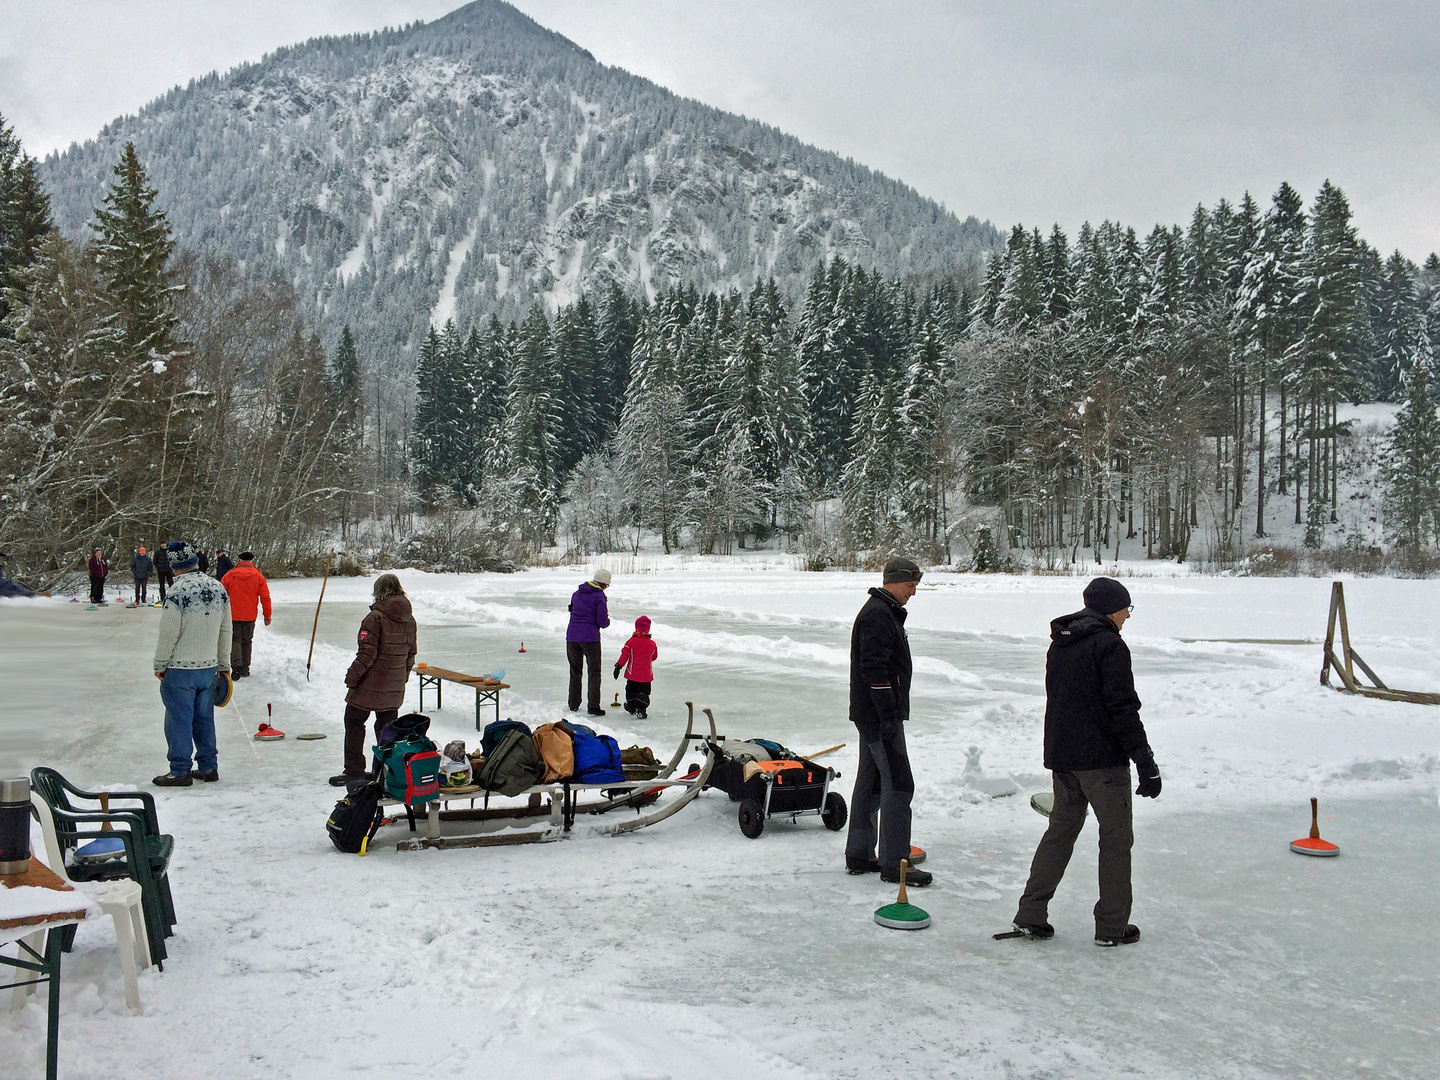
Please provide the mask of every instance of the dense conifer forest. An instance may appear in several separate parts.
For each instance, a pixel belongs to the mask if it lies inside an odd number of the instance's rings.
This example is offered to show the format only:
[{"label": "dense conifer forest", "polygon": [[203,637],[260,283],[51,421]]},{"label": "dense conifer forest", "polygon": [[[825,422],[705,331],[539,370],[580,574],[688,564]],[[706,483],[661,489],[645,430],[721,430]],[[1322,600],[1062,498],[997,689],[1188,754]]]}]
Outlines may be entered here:
[{"label": "dense conifer forest", "polygon": [[0,121],[0,435],[3,441],[0,541],[21,572],[43,582],[69,573],[93,542],[118,547],[180,536],[259,547],[273,566],[303,567],[337,541],[362,561],[469,569],[657,545],[720,555],[756,543],[784,546],[818,568],[904,548],[930,562],[982,568],[1117,558],[1124,540],[1155,558],[1233,563],[1279,528],[1296,525],[1312,550],[1349,541],[1340,512],[1348,470],[1346,402],[1399,403],[1384,450],[1375,534],[1410,554],[1433,550],[1440,521],[1440,425],[1435,411],[1432,343],[1440,329],[1440,261],[1381,255],[1355,234],[1345,194],[1328,181],[1308,204],[1285,183],[1263,207],[1247,194],[1145,234],[1111,221],[1067,235],[1018,225],[984,270],[890,278],[839,257],[818,260],[796,305],[766,276],[739,290],[676,285],[650,299],[616,284],[551,310],[537,302],[524,317],[430,326],[409,388],[385,377],[395,358],[365,353],[349,324],[327,349],[288,279],[210,252],[180,249],[134,144],[124,146],[81,243],[55,230],[35,165]]}]

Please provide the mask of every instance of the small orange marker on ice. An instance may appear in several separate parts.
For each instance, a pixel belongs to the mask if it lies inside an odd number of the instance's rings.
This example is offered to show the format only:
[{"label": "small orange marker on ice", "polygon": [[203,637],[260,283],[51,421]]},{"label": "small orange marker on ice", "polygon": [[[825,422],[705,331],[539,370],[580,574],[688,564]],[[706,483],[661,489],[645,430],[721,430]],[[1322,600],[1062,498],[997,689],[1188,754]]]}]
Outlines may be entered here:
[{"label": "small orange marker on ice", "polygon": [[1323,857],[1338,856],[1339,852],[1338,846],[1320,838],[1318,826],[1318,799],[1312,796],[1311,800],[1312,814],[1312,824],[1309,836],[1291,842],[1290,849],[1294,852],[1306,855]]}]

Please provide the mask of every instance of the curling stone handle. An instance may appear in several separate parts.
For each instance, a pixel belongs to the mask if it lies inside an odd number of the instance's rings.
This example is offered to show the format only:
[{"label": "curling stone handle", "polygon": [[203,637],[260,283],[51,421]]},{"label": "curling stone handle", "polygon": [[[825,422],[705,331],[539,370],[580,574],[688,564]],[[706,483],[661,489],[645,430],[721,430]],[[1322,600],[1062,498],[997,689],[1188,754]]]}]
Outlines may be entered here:
[{"label": "curling stone handle", "polygon": [[1312,796],[1310,800],[1312,809],[1312,824],[1310,832],[1310,837],[1316,839],[1320,838],[1320,833],[1318,827],[1318,799]]},{"label": "curling stone handle", "polygon": [[897,902],[903,904],[908,904],[908,899],[906,885],[906,881],[908,869],[908,859],[902,859],[900,863],[900,877],[899,890]]}]

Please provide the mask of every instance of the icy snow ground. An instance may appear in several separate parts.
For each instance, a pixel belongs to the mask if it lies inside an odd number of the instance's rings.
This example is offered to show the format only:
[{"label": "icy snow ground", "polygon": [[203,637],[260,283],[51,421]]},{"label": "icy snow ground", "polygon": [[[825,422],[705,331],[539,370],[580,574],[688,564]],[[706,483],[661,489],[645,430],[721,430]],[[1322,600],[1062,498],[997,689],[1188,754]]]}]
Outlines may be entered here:
[{"label": "icy snow ground", "polygon": [[[163,825],[178,838],[172,877],[180,919],[165,972],[142,975],[143,1018],[128,1016],[109,925],[84,926],[65,965],[61,1059],[66,1077],[429,1076],[440,1070],[506,1078],[941,1077],[1418,1077],[1432,1075],[1440,1046],[1440,929],[1432,905],[1440,885],[1440,709],[1344,697],[1317,684],[1319,647],[1184,642],[1182,638],[1321,638],[1330,583],[1303,579],[1135,579],[1130,640],[1148,728],[1167,781],[1160,801],[1137,800],[1136,919],[1142,944],[1110,952],[1093,948],[1094,832],[1087,828],[1051,913],[1059,934],[1048,944],[990,940],[1007,925],[1043,823],[1021,796],[991,800],[961,786],[966,746],[980,746],[985,771],[1039,788],[1043,658],[1049,617],[1078,608],[1079,580],[931,575],[912,604],[909,628],[918,668],[910,742],[918,780],[915,840],[928,848],[937,885],[913,897],[934,915],[934,928],[911,936],[876,928],[869,915],[894,893],[842,871],[843,840],[812,819],[771,823],[757,842],[739,834],[732,804],[712,791],[672,819],[634,835],[511,848],[396,853],[392,828],[364,861],[333,852],[321,826],[335,795],[323,779],[339,768],[343,674],[370,586],[365,579],[329,583],[311,683],[303,674],[317,582],[275,581],[276,625],[257,629],[255,672],[218,717],[222,783],[157,793]],[[659,648],[655,706],[646,722],[610,713],[617,736],[670,753],[683,727],[683,699],[714,707],[723,733],[775,737],[803,751],[849,741],[836,759],[847,798],[853,775],[853,731],[844,720],[849,625],[871,578],[794,572],[736,560],[615,578],[607,664],[636,614],[651,615]],[[148,661],[159,611],[8,602],[0,606],[0,660],[8,729],[39,712],[38,755],[83,785],[142,784],[165,767],[159,705]],[[562,569],[503,576],[402,575],[420,618],[421,660],[475,672],[507,668],[503,713],[539,724],[564,707],[564,602],[582,575]],[[1435,690],[1439,582],[1367,580],[1347,584],[1355,646],[1392,685]],[[0,1077],[41,1072],[43,1013],[35,1004],[0,1023]],[[1343,847],[1339,860],[1308,860],[1288,853],[1287,841],[1307,832],[1309,795],[1321,797],[1322,832]],[[472,697],[452,686],[433,734],[474,740]],[[325,742],[249,743],[268,701],[282,730],[328,732]],[[45,681],[63,657],[65,685]]]}]

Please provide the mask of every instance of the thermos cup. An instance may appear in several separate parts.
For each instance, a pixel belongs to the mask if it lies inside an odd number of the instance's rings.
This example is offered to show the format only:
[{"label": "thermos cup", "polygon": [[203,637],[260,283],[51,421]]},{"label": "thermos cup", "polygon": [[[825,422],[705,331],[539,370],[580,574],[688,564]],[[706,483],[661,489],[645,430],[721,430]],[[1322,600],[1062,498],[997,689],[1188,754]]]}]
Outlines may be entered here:
[{"label": "thermos cup", "polygon": [[26,872],[29,868],[30,853],[30,786],[28,778],[0,780],[0,874],[17,874]]}]

